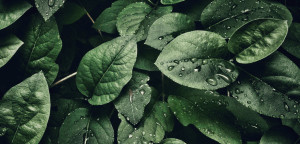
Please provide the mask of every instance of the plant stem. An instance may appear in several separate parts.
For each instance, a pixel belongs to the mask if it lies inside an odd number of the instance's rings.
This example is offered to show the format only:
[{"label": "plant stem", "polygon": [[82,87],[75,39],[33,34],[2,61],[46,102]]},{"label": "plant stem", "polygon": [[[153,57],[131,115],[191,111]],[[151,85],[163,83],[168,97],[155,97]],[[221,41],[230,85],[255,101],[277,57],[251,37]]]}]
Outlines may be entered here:
[{"label": "plant stem", "polygon": [[77,74],[77,72],[75,72],[65,77],[60,80],[59,80],[50,86],[53,87],[71,78]]},{"label": "plant stem", "polygon": [[[94,25],[95,23],[95,21],[94,20],[86,9],[84,8],[85,11],[88,17],[91,21]],[[97,29],[97,30],[100,35],[102,39],[103,37],[103,36],[100,29]]]}]

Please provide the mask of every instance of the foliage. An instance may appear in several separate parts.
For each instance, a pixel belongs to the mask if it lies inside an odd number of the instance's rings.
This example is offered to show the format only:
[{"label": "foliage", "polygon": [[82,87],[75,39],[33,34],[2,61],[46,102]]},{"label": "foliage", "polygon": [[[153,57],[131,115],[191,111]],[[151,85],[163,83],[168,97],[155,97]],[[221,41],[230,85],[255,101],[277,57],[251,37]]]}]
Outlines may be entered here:
[{"label": "foliage", "polygon": [[202,143],[241,144],[260,143],[295,144],[300,142],[300,20],[299,16],[300,4],[299,0],[154,0],[116,0],[112,1],[100,0],[0,0],[0,143],[17,144],[111,144],[115,143],[126,144],[158,143],[163,144],[195,144]]}]

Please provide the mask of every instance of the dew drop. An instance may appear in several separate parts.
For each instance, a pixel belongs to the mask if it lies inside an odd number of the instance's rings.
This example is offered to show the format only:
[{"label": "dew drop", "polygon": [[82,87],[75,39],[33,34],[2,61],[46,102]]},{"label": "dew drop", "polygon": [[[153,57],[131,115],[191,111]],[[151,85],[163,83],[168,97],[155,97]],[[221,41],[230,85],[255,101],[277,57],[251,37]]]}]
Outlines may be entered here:
[{"label": "dew drop", "polygon": [[145,89],[144,91],[143,89],[139,91],[141,95],[144,95],[145,93]]},{"label": "dew drop", "polygon": [[130,133],[129,138],[132,138],[134,136],[131,134]]},{"label": "dew drop", "polygon": [[228,30],[232,28],[229,26],[227,26],[226,29],[228,29]]},{"label": "dew drop", "polygon": [[220,77],[222,79],[227,83],[231,83],[232,81],[232,80],[229,76],[222,74],[216,74],[216,76]]},{"label": "dew drop", "polygon": [[182,66],[181,71],[185,71],[185,67],[183,67]]},{"label": "dew drop", "polygon": [[233,5],[231,8],[232,10],[236,8],[237,5]]},{"label": "dew drop", "polygon": [[177,60],[172,61],[177,64],[179,64],[179,61]]},{"label": "dew drop", "polygon": [[199,59],[196,58],[191,58],[191,62],[194,63]]},{"label": "dew drop", "polygon": [[247,101],[247,104],[251,104],[251,101]]},{"label": "dew drop", "polygon": [[210,78],[206,80],[207,83],[213,86],[216,86],[217,85],[217,81],[214,79]]},{"label": "dew drop", "polygon": [[279,117],[282,119],[286,118],[285,117],[282,113]]},{"label": "dew drop", "polygon": [[179,77],[182,77],[184,75],[181,73],[179,73]]},{"label": "dew drop", "polygon": [[290,112],[290,109],[286,102],[284,102],[284,107],[287,112]]},{"label": "dew drop", "polygon": [[162,40],[165,38],[162,36],[161,36],[157,39]]},{"label": "dew drop", "polygon": [[49,7],[53,7],[55,3],[55,0],[48,0],[48,5]]},{"label": "dew drop", "polygon": [[80,119],[85,119],[85,117],[83,116],[81,116]]},{"label": "dew drop", "polygon": [[236,87],[235,92],[236,94],[240,94],[242,92],[237,88]]},{"label": "dew drop", "polygon": [[168,69],[170,71],[172,71],[174,68],[174,66],[169,66]]},{"label": "dew drop", "polygon": [[203,66],[204,65],[208,63],[208,60],[204,59],[202,62]]}]

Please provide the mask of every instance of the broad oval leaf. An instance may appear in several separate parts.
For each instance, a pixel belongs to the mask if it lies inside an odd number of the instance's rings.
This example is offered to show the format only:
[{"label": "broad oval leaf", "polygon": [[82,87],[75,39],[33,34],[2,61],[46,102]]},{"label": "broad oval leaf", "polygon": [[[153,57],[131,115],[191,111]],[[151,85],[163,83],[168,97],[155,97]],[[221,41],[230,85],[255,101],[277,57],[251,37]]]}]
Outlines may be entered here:
[{"label": "broad oval leaf", "polygon": [[11,144],[26,143],[39,143],[46,129],[50,113],[50,96],[48,87],[47,82],[42,72],[33,75],[17,85],[11,88],[4,96],[0,102],[0,126],[5,126],[7,129],[7,135],[9,140]]},{"label": "broad oval leaf", "polygon": [[137,55],[137,47],[136,42],[129,37],[120,37],[104,43],[90,51],[83,57],[80,63],[77,71],[76,82],[77,87],[81,93],[89,98],[89,103],[93,105],[102,105],[108,103],[117,98],[122,89],[128,82],[132,76],[132,71]]},{"label": "broad oval leaf", "polygon": [[296,140],[297,140],[298,136],[291,128],[284,126],[276,126],[278,127],[274,127],[267,131],[262,137],[259,143],[262,144],[271,144],[269,143],[276,144],[295,144]]},{"label": "broad oval leaf", "polygon": [[230,38],[235,31],[243,25],[253,20],[260,18],[275,18],[287,20],[290,25],[292,21],[292,15],[287,8],[279,3],[269,2],[258,0],[215,0],[206,7],[203,12],[201,16],[201,23],[211,31],[216,32],[226,38]]},{"label": "broad oval leaf", "polygon": [[171,12],[172,11],[172,7],[158,7],[157,9],[153,9],[147,4],[143,2],[138,2],[129,5],[122,10],[119,14],[117,18],[117,22],[116,24],[118,31],[119,32],[121,36],[136,35],[137,42],[146,39],[146,37],[148,33],[149,28],[156,19],[163,15]]},{"label": "broad oval leaf", "polygon": [[292,24],[289,29],[289,31],[287,37],[282,46],[285,50],[294,56],[300,59],[300,23],[292,23]]},{"label": "broad oval leaf", "polygon": [[251,75],[244,72],[241,72],[239,77],[236,82],[229,87],[230,92],[235,99],[247,107],[261,114],[266,115],[272,117],[285,119],[284,118],[290,119],[293,118],[300,118],[300,112],[299,114],[300,107],[299,102],[291,99],[286,95],[278,91],[266,83],[255,77]]},{"label": "broad oval leaf", "polygon": [[5,28],[12,24],[13,23],[18,19],[28,10],[32,7],[28,2],[22,0],[16,1],[14,1],[0,0],[0,30]]},{"label": "broad oval leaf", "polygon": [[174,81],[182,85],[194,88],[212,90],[221,88],[227,86],[237,78],[238,72],[233,64],[225,60],[215,58],[219,58],[226,57],[228,52],[226,47],[226,43],[225,39],[218,35],[214,33],[205,31],[191,31],[193,32],[188,32],[181,35],[176,38],[165,47],[157,59],[155,64],[162,72],[164,74]]},{"label": "broad oval leaf", "polygon": [[22,35],[20,38],[25,44],[20,48],[18,52],[19,54],[17,59],[21,66],[22,71],[25,71],[25,75],[27,76],[42,70],[44,73],[46,78],[49,85],[53,83],[56,78],[59,68],[58,64],[55,63],[57,57],[61,50],[62,46],[62,40],[61,40],[56,22],[54,18],[49,19],[46,23],[40,16],[36,15],[31,15],[29,22],[26,26]]},{"label": "broad oval leaf", "polygon": [[287,34],[288,30],[288,26],[287,21],[274,19],[260,19],[251,22],[245,25],[236,31],[232,36],[228,44],[229,51],[236,54],[236,61],[240,63],[246,64],[255,62],[260,60],[268,56],[278,49],[283,42]]},{"label": "broad oval leaf", "polygon": [[84,143],[99,144],[113,144],[114,138],[114,131],[110,121],[108,117],[104,114],[93,112],[85,108],[78,108],[69,114],[64,121],[59,131],[59,143],[68,144],[80,144]]},{"label": "broad oval leaf", "polygon": [[119,0],[112,3],[111,7],[110,7],[106,9],[100,14],[96,20],[94,25],[92,26],[97,29],[98,29],[107,33],[112,33],[110,34],[117,32],[116,24],[118,15],[126,6],[134,2],[140,1],[138,0]]},{"label": "broad oval leaf", "polygon": [[18,38],[14,35],[10,34],[9,35],[5,35],[3,39],[0,39],[0,68],[6,64],[12,57],[17,51],[24,43]]},{"label": "broad oval leaf", "polygon": [[44,19],[46,21],[50,19],[50,18],[56,11],[62,7],[65,2],[65,0],[35,0],[35,5],[37,9]]},{"label": "broad oval leaf", "polygon": [[114,102],[114,104],[119,113],[120,113],[127,118],[126,119],[135,125],[140,121],[144,114],[144,110],[146,105],[150,102],[151,96],[151,89],[147,83],[150,79],[150,77],[145,74],[138,72],[133,72],[132,78],[127,85],[124,90],[124,94],[121,94]]},{"label": "broad oval leaf", "polygon": [[242,143],[240,134],[234,125],[233,120],[233,116],[226,110],[225,106],[225,102],[217,96],[210,92],[196,90],[190,89],[185,89],[189,91],[184,91],[185,95],[183,96],[178,96],[170,95],[168,98],[168,103],[171,109],[182,125],[187,126],[191,124],[195,126],[197,129],[210,138],[215,140],[220,143],[225,144],[229,143],[234,144],[240,144]]},{"label": "broad oval leaf", "polygon": [[186,0],[161,0],[161,3],[165,5],[176,4],[184,1]]},{"label": "broad oval leaf", "polygon": [[195,25],[193,20],[188,16],[184,14],[178,13],[171,13],[163,16],[156,20],[151,26],[149,30],[147,38],[145,42],[145,44],[150,46],[156,49],[161,50],[172,40],[178,35],[181,33],[183,33],[194,29]]}]

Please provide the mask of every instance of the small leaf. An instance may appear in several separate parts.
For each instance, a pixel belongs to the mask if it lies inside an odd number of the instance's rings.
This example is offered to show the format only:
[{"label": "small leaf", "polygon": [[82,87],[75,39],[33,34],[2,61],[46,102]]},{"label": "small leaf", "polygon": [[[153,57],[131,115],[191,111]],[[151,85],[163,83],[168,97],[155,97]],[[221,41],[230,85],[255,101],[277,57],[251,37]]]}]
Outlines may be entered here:
[{"label": "small leaf", "polygon": [[220,96],[215,96],[212,92],[201,91],[193,89],[186,89],[180,93],[185,93],[184,97],[182,96],[176,96],[170,95],[168,98],[168,102],[171,109],[180,122],[183,126],[187,126],[190,124],[192,124],[200,131],[205,135],[215,140],[220,143],[229,143],[236,144],[234,143],[240,144],[242,143],[240,134],[233,124],[233,116],[226,110],[224,102]]},{"label": "small leaf", "polygon": [[77,87],[81,93],[89,98],[89,103],[93,105],[102,105],[108,103],[117,98],[122,89],[128,82],[132,76],[132,71],[134,64],[136,60],[137,52],[137,47],[136,42],[131,40],[131,38],[127,37],[120,37],[104,43],[90,51],[83,57],[79,65],[77,72],[76,81]]},{"label": "small leaf", "polygon": [[0,68],[6,64],[12,57],[17,51],[24,43],[18,38],[14,35],[10,34],[5,36],[4,35],[3,39],[0,39]]},{"label": "small leaf", "polygon": [[35,0],[35,5],[37,9],[44,19],[46,21],[60,8],[62,7],[65,2],[65,0]]},{"label": "small leaf", "polygon": [[256,19],[263,18],[275,18],[279,19],[288,20],[289,25],[291,24],[292,18],[291,14],[287,8],[281,4],[273,2],[267,2],[259,0],[215,0],[206,7],[203,12],[201,16],[201,21],[204,26],[208,28],[208,30],[215,32],[226,38],[230,38],[235,31],[239,28],[247,23]]},{"label": "small leaf", "polygon": [[39,143],[46,129],[50,113],[50,96],[48,87],[47,82],[42,72],[33,75],[17,85],[8,90],[0,102],[0,126],[4,126],[8,129],[6,133],[11,144],[15,144],[24,143]]},{"label": "small leaf", "polygon": [[65,120],[60,129],[59,134],[59,143],[67,144],[82,143],[104,144],[113,144],[114,138],[114,131],[110,121],[108,117],[104,114],[97,114],[94,112],[92,112],[85,108],[78,108],[68,115]]},{"label": "small leaf", "polygon": [[233,64],[225,60],[214,58],[219,58],[226,57],[228,52],[226,46],[226,41],[220,36],[214,33],[205,31],[191,31],[193,32],[188,32],[181,35],[176,38],[165,47],[157,59],[155,65],[167,76],[174,81],[182,85],[194,88],[212,90],[220,88],[227,86],[237,78],[238,72]]},{"label": "small leaf", "polygon": [[287,34],[288,30],[288,26],[287,21],[282,20],[270,19],[260,19],[251,22],[245,25],[236,31],[232,36],[228,44],[228,48],[232,53],[236,54],[236,58],[237,62],[245,64],[252,63],[260,60],[268,56],[278,49],[283,42]]},{"label": "small leaf", "polygon": [[291,128],[284,126],[277,126],[279,127],[274,127],[267,131],[262,137],[259,143],[262,144],[268,144],[272,143],[277,144],[294,144],[296,141],[298,137],[298,136]]},{"label": "small leaf", "polygon": [[192,19],[186,15],[178,13],[171,13],[163,16],[156,20],[151,26],[149,30],[147,38],[145,42],[145,44],[150,46],[156,49],[161,50],[172,40],[178,35],[181,33],[183,33],[194,29],[195,25]]},{"label": "small leaf", "polygon": [[151,89],[147,83],[150,79],[150,77],[142,73],[137,72],[133,72],[133,74],[132,78],[127,85],[127,86],[124,91],[125,93],[120,95],[114,102],[114,104],[119,113],[120,113],[126,117],[128,121],[135,125],[138,123],[143,116],[145,107],[150,101],[151,95]]},{"label": "small leaf", "polygon": [[300,59],[300,23],[292,23],[292,24],[289,29],[289,31],[287,37],[282,46],[285,50],[294,56]]},{"label": "small leaf", "polygon": [[94,28],[99,29],[104,32],[113,34],[113,33],[117,32],[116,23],[118,14],[128,5],[132,3],[140,1],[141,0],[119,0],[112,3],[111,7],[110,7],[106,9],[100,14],[96,20],[94,25],[93,26]]},{"label": "small leaf", "polygon": [[28,10],[32,7],[28,2],[22,0],[16,1],[18,2],[14,1],[0,0],[0,7],[1,11],[0,14],[1,19],[0,20],[0,30],[5,28],[12,24],[18,19]]},{"label": "small leaf", "polygon": [[229,87],[229,89],[233,97],[242,104],[247,107],[261,114],[266,115],[272,117],[285,119],[298,118],[300,117],[300,112],[299,114],[300,107],[299,102],[291,99],[286,95],[278,91],[266,83],[255,77],[244,72],[240,74],[240,75],[236,82]]},{"label": "small leaf", "polygon": [[24,41],[24,45],[19,49],[18,61],[21,65],[21,69],[25,71],[25,75],[27,76],[42,70],[44,73],[46,78],[49,85],[52,84],[56,77],[59,69],[58,64],[55,63],[57,57],[61,50],[62,46],[62,42],[60,38],[58,28],[56,22],[54,18],[49,19],[46,23],[40,16],[36,15],[31,15],[29,22],[25,27],[26,27],[20,38]]},{"label": "small leaf", "polygon": [[175,138],[168,138],[164,140],[160,143],[165,144],[187,144],[183,141]]},{"label": "small leaf", "polygon": [[171,12],[172,11],[172,7],[159,7],[156,9],[152,9],[148,4],[141,2],[137,2],[139,3],[134,3],[129,5],[122,10],[119,14],[118,16],[116,25],[119,33],[122,36],[136,35],[137,39],[137,41],[145,40],[148,33],[149,28],[155,20],[163,15]]},{"label": "small leaf", "polygon": [[186,0],[161,0],[161,3],[165,5],[176,4],[184,1]]}]

